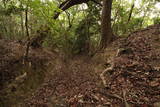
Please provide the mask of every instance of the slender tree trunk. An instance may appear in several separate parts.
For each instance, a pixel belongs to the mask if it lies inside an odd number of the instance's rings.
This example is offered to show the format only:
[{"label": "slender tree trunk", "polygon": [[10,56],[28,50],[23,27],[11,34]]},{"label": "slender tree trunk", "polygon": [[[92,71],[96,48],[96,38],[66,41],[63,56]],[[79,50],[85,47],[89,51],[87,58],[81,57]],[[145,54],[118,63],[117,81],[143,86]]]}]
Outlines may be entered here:
[{"label": "slender tree trunk", "polygon": [[14,23],[13,25],[13,20],[12,16],[9,16],[9,21],[10,19],[9,26],[9,35],[10,39],[14,39],[14,35],[15,37],[14,32],[14,25],[13,27]]},{"label": "slender tree trunk", "polygon": [[109,43],[110,45],[110,43],[112,40],[113,39],[113,35],[111,25],[111,14],[112,4],[112,0],[103,0],[102,14],[101,27],[101,48],[106,48]]},{"label": "slender tree trunk", "polygon": [[133,3],[131,7],[128,19],[127,24],[129,23],[132,15],[135,4],[134,5],[134,0],[133,1]]},{"label": "slender tree trunk", "polygon": [[140,24],[140,28],[142,28],[144,22],[145,16],[146,18],[146,13],[145,13],[142,18],[142,20]]},{"label": "slender tree trunk", "polygon": [[136,0],[132,0],[132,4],[130,8],[130,12],[129,13],[128,18],[125,24],[126,24],[126,26],[123,33],[126,34],[127,34],[128,30],[128,25],[131,19],[133,11],[135,5],[134,2]]},{"label": "slender tree trunk", "polygon": [[26,31],[26,35],[28,38],[29,39],[30,39],[29,35],[28,22],[28,6],[25,11],[25,25]]},{"label": "slender tree trunk", "polygon": [[26,49],[25,58],[28,58],[29,51],[30,41],[29,31],[28,26],[28,5],[25,11],[25,25],[26,31],[27,41],[28,41]]},{"label": "slender tree trunk", "polygon": [[24,28],[23,17],[23,13],[22,11],[20,16],[21,18],[21,27],[22,33],[21,31],[21,36],[24,36]]},{"label": "slender tree trunk", "polygon": [[[21,28],[22,32],[21,30],[21,36],[24,36],[25,33],[24,28],[23,15],[23,10],[20,15],[21,19]],[[22,3],[20,0],[20,7],[23,8]]]}]

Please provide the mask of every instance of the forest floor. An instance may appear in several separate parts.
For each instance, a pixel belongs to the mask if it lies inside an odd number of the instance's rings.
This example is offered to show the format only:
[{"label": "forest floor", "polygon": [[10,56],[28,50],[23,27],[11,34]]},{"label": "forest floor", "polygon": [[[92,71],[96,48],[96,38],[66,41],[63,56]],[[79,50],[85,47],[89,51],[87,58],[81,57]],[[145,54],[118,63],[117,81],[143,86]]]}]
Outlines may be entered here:
[{"label": "forest floor", "polygon": [[28,60],[25,62],[23,57],[25,52],[25,48],[24,44],[19,41],[14,41],[0,40],[0,85],[3,87],[0,87],[0,107],[69,107],[160,107],[160,25],[153,25],[155,26],[150,26],[144,29],[138,30],[132,33],[126,38],[121,38],[115,41],[107,48],[102,52],[98,52],[92,57],[85,55],[78,55],[71,58],[68,58],[55,52],[52,52],[47,49],[42,48],[34,49],[31,48]]}]

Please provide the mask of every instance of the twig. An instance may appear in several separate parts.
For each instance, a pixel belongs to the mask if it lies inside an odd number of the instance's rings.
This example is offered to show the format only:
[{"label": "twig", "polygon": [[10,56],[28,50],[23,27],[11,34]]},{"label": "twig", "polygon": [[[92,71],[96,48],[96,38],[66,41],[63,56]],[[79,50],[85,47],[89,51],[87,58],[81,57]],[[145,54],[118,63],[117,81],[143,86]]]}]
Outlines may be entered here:
[{"label": "twig", "polygon": [[125,104],[125,107],[129,107],[131,106],[127,103],[126,96],[126,91],[122,89],[123,95],[123,100]]},{"label": "twig", "polygon": [[116,94],[110,93],[104,92],[106,93],[99,91],[99,93],[103,95],[111,98],[115,98],[123,101],[123,98],[120,96]]}]

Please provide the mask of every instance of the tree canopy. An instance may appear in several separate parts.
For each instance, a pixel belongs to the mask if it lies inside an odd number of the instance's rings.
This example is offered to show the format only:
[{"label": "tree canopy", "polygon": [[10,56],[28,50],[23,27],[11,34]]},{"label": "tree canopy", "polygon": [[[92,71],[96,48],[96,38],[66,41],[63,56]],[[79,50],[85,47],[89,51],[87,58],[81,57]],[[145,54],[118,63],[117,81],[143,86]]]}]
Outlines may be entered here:
[{"label": "tree canopy", "polygon": [[[103,2],[96,0],[59,0],[6,0],[2,0],[0,3],[0,28],[1,26],[0,35],[4,38],[10,39],[14,39],[27,40],[27,31],[31,37],[34,37],[37,31],[43,30],[46,26],[50,28],[50,33],[48,33],[46,38],[42,46],[49,46],[53,48],[56,48],[64,50],[66,48],[74,53],[73,50],[76,52],[80,52],[80,50],[86,50],[80,48],[84,48],[88,47],[87,52],[92,51],[100,45],[101,38],[101,20],[102,6]],[[111,14],[111,26],[113,33],[116,37],[122,37],[126,36],[131,32],[135,31],[137,29],[143,28],[149,25],[159,23],[160,21],[159,5],[160,5],[158,0],[113,0]],[[26,20],[26,14],[28,19]],[[26,23],[28,27],[26,29]]]}]

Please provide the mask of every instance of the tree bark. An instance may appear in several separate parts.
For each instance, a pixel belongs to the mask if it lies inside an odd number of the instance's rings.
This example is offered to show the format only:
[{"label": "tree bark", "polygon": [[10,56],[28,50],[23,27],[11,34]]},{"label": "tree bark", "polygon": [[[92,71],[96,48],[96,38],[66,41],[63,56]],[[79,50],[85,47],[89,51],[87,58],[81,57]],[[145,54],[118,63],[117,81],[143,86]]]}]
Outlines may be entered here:
[{"label": "tree bark", "polygon": [[107,44],[110,44],[113,38],[113,35],[111,25],[111,14],[112,4],[112,0],[103,0],[102,14],[101,25],[101,48],[105,48],[109,45]]}]

